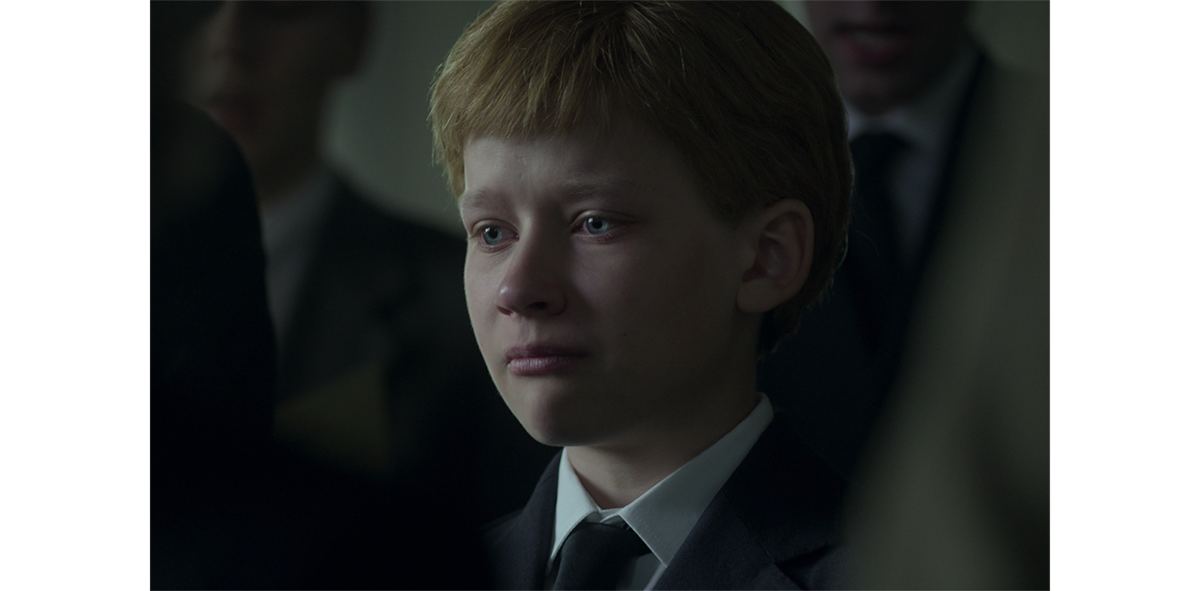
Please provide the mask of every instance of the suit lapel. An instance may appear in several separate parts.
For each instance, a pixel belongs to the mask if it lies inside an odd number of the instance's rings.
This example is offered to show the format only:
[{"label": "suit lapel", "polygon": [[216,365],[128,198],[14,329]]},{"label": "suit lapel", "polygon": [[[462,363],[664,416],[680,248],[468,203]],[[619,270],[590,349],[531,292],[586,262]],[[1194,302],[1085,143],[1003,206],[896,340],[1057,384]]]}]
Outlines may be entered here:
[{"label": "suit lapel", "polygon": [[542,589],[544,585],[545,569],[549,557],[556,505],[558,468],[561,453],[556,455],[544,472],[529,501],[521,512],[512,517],[504,518],[485,532],[487,540],[495,585],[499,589]]},{"label": "suit lapel", "polygon": [[777,416],[704,513],[657,584],[656,589],[709,588],[757,588],[792,589],[812,586],[817,563],[828,553],[833,544],[839,503],[844,487],[844,480],[823,462],[808,452],[782,416]]}]

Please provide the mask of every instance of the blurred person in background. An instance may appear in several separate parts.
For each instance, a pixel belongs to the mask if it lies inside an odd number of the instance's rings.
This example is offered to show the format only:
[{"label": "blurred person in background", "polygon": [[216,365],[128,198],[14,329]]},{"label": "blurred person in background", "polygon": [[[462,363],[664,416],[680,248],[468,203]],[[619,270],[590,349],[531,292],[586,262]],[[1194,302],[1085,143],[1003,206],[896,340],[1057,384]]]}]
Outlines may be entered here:
[{"label": "blurred person in background", "polygon": [[[434,481],[472,500],[477,488],[488,488],[486,499],[505,498],[503,471],[482,467],[480,457],[499,440],[524,444],[525,438],[498,400],[473,340],[462,292],[463,242],[438,230],[385,213],[354,189],[347,179],[330,168],[321,153],[322,131],[333,90],[363,68],[375,8],[366,2],[281,2],[221,2],[186,43],[183,94],[233,136],[248,160],[257,191],[266,259],[267,296],[279,351],[279,375],[275,414],[275,437],[332,464],[421,488]],[[526,445],[519,449],[537,470],[550,451]],[[526,492],[522,489],[508,495],[517,504]],[[485,484],[478,482],[482,474],[501,474]]]},{"label": "blurred person in background", "polygon": [[777,402],[801,420],[827,458],[856,477],[858,492],[852,504],[853,539],[862,545],[860,584],[869,587],[1033,588],[1049,586],[1049,229],[1049,91],[1046,79],[999,67],[973,39],[967,25],[972,6],[964,2],[805,2],[812,30],[830,58],[846,104],[857,180],[847,253],[827,299],[806,316],[797,336],[761,364],[760,390],[791,394]]},{"label": "blurred person in background", "polygon": [[395,588],[478,587],[488,584],[482,570],[469,566],[476,551],[469,523],[429,511],[413,513],[411,507],[431,508],[430,495],[415,487],[399,489],[348,471],[323,465],[272,443],[271,431],[276,379],[276,350],[264,276],[265,263],[252,170],[237,143],[204,113],[175,99],[178,90],[180,40],[213,14],[218,4],[160,2],[151,4],[151,571],[151,588]]},{"label": "blurred person in background", "polygon": [[487,580],[461,568],[446,577],[448,551],[471,553],[453,526],[403,514],[401,508],[421,501],[418,495],[392,489],[370,479],[318,464],[271,444],[276,355],[264,279],[264,260],[250,171],[234,142],[203,113],[155,93],[151,115],[151,588],[281,588],[478,586]]},{"label": "blurred person in background", "polygon": [[[761,387],[794,392],[788,401],[821,435],[815,443],[845,473],[852,473],[878,407],[890,394],[907,349],[909,329],[922,321],[914,318],[914,309],[939,280],[933,264],[974,202],[994,198],[1008,205],[1047,193],[1028,172],[1039,163],[1030,152],[1039,139],[1037,125],[1046,121],[1045,82],[998,67],[972,38],[968,26],[970,3],[961,2],[805,2],[812,30],[833,64],[849,116],[849,135],[856,168],[856,187],[847,253],[827,300],[816,306],[800,332],[761,365]],[[1042,107],[1022,115],[1004,135],[1026,142],[1011,151],[994,129],[1002,110]],[[831,396],[803,395],[793,386],[802,382],[809,391],[829,392]]]}]

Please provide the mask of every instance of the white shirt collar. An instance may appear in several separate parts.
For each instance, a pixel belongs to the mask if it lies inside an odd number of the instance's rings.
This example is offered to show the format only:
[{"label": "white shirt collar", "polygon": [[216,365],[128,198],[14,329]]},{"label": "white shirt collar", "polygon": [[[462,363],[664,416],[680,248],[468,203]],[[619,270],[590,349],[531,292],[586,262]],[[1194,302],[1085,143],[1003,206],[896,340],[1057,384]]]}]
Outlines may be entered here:
[{"label": "white shirt collar", "polygon": [[321,168],[310,176],[285,198],[267,207],[260,207],[261,230],[266,260],[265,274],[269,308],[278,343],[284,343],[300,297],[300,292],[324,222],[335,198],[336,181],[333,174],[326,168]]},{"label": "white shirt collar", "polygon": [[668,476],[628,505],[619,509],[601,510],[586,492],[570,464],[565,450],[561,457],[559,468],[554,539],[547,569],[552,564],[568,534],[582,521],[625,522],[641,538],[663,566],[669,564],[713,498],[744,458],[773,419],[774,413],[769,398],[760,393],[759,403],[745,419],[710,447]]},{"label": "white shirt collar", "polygon": [[287,196],[265,207],[260,206],[260,213],[263,241],[269,257],[273,253],[277,253],[290,250],[296,242],[306,242],[319,229],[325,211],[331,203],[334,192],[335,180],[332,172],[325,168],[320,168],[303,181]]}]

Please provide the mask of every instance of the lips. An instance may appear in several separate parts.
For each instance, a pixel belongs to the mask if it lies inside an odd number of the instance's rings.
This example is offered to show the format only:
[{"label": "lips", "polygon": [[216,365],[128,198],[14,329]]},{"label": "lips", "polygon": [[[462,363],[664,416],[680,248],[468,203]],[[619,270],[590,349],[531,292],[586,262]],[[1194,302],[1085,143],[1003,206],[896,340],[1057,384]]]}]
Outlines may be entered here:
[{"label": "lips", "polygon": [[587,356],[584,351],[573,348],[550,345],[535,344],[509,347],[504,354],[508,370],[511,374],[520,376],[541,375],[559,373],[570,369],[582,361]]},{"label": "lips", "polygon": [[914,34],[909,28],[894,26],[854,26],[844,25],[835,28],[835,38],[841,51],[856,65],[868,67],[887,67],[896,65],[903,60],[913,46]]}]

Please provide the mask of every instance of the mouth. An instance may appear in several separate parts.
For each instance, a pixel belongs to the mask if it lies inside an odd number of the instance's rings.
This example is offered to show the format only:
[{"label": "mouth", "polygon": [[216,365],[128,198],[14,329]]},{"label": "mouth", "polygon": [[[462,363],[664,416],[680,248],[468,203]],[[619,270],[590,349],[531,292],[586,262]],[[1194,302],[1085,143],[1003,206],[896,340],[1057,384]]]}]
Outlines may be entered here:
[{"label": "mouth", "polygon": [[835,37],[842,49],[853,61],[862,66],[873,67],[885,67],[894,65],[903,59],[912,46],[914,37],[912,30],[906,27],[885,25],[842,25],[835,28]]},{"label": "mouth", "polygon": [[541,375],[559,373],[567,370],[581,363],[586,358],[586,353],[579,349],[550,345],[535,344],[514,346],[509,348],[505,351],[505,358],[508,371],[513,375],[522,376]]}]

